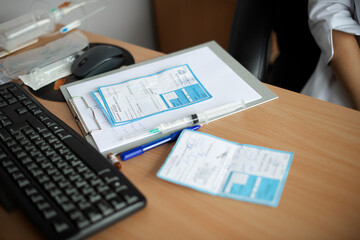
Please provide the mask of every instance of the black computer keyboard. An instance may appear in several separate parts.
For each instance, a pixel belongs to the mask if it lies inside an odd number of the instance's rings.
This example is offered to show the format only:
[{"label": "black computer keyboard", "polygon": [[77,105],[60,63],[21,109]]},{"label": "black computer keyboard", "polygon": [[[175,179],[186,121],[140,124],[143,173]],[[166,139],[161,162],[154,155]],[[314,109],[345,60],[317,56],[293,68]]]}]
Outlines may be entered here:
[{"label": "black computer keyboard", "polygon": [[47,239],[80,239],[97,232],[144,207],[147,202],[144,197],[125,176],[79,135],[45,108],[34,98],[18,84],[11,82],[0,86],[0,184],[2,188],[6,188],[10,196],[44,235]]}]

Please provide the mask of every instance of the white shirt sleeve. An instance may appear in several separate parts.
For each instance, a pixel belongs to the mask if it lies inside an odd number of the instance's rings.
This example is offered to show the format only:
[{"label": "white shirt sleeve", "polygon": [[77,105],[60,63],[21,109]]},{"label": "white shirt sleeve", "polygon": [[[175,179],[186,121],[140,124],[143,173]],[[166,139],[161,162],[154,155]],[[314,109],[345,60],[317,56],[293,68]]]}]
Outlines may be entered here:
[{"label": "white shirt sleeve", "polygon": [[309,23],[310,29],[317,43],[325,57],[321,58],[328,64],[332,58],[334,53],[332,41],[332,31],[333,29],[356,35],[360,35],[360,26],[358,22],[354,18],[354,0],[310,0],[308,8],[309,10]]}]

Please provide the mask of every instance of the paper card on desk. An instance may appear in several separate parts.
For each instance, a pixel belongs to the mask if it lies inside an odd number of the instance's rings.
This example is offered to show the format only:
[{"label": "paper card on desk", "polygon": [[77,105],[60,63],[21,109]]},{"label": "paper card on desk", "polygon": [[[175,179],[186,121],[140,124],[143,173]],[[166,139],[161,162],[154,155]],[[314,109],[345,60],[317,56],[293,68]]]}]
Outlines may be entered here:
[{"label": "paper card on desk", "polygon": [[[252,107],[277,98],[277,96],[263,84],[252,75],[215,42],[211,42],[143,62],[132,65],[122,69],[66,85],[61,86],[61,90],[69,104],[69,99],[79,96],[86,100],[87,104],[91,107],[97,120],[101,126],[102,131],[93,131],[86,136],[87,140],[97,147],[99,151],[106,155],[108,153],[118,153],[138,146],[147,142],[135,141],[134,142],[124,141],[124,137],[149,129],[156,127],[162,123],[172,121],[176,119],[196,113],[207,111],[227,104],[244,100],[247,108]],[[91,93],[98,90],[100,86],[116,84],[132,79],[138,78],[160,72],[184,64],[188,65],[196,77],[207,92],[211,94],[212,98],[186,106],[157,114],[117,127],[113,127]],[[89,116],[89,114],[80,112],[79,115]],[[164,136],[159,134],[158,138]]]},{"label": "paper card on desk", "polygon": [[121,125],[156,114],[197,103],[212,98],[210,94],[204,87],[194,74],[188,65],[186,64],[166,69],[150,75],[128,80],[117,84],[113,84],[99,87],[98,92],[93,92],[94,97],[110,120],[113,126]]},{"label": "paper card on desk", "polygon": [[293,153],[244,144],[240,144],[215,137],[208,134],[194,131],[184,130],[178,140],[165,162],[156,175],[165,180],[192,188],[209,194],[276,207],[279,201],[289,170],[293,156]]}]

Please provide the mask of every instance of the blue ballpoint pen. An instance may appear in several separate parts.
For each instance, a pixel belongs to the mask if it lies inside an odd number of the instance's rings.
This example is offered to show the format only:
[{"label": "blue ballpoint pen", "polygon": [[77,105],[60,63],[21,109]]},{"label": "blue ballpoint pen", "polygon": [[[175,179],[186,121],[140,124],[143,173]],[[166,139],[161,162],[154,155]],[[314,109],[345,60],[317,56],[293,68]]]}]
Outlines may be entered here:
[{"label": "blue ballpoint pen", "polygon": [[201,126],[199,125],[195,125],[175,132],[169,135],[151,142],[135,148],[124,152],[120,154],[122,161],[124,161],[142,154],[147,151],[164,144],[168,142],[171,142],[176,140],[184,129],[192,130],[194,131],[198,130]]}]

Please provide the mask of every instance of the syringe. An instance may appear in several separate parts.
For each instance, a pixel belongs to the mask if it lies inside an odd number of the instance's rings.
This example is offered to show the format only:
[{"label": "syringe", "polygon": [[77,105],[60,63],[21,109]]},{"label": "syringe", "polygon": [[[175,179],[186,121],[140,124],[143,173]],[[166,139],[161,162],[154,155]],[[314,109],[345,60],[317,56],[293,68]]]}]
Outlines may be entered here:
[{"label": "syringe", "polygon": [[130,135],[123,137],[123,141],[128,140],[135,141],[159,134],[164,134],[183,129],[190,126],[207,124],[218,119],[222,118],[237,112],[244,108],[245,104],[243,100],[228,104],[209,110],[200,113],[196,113],[189,115],[167,122],[163,123],[156,127],[148,130]]}]

